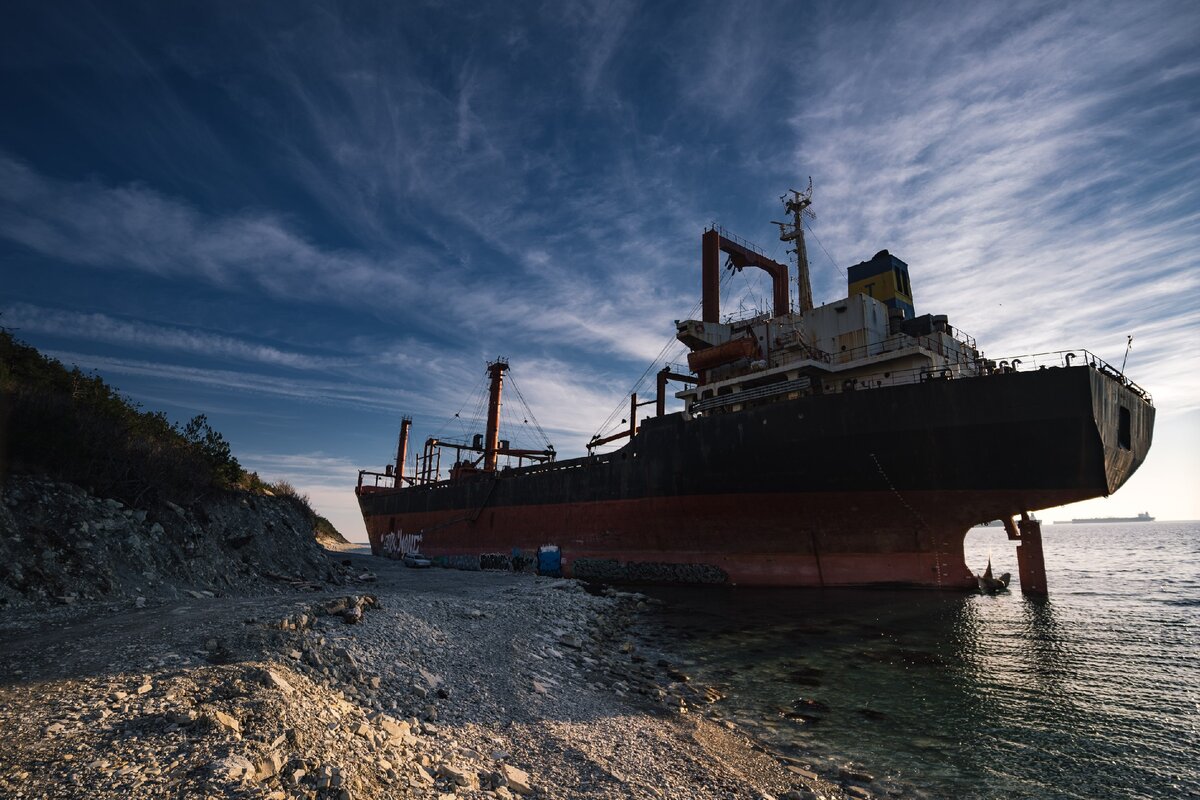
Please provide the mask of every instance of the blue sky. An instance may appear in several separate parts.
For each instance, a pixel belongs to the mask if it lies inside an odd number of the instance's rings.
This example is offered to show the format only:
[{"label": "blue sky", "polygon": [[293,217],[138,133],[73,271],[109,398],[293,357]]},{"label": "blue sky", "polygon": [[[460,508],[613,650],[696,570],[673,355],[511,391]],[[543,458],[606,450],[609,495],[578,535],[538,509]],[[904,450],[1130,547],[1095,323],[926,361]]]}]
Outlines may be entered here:
[{"label": "blue sky", "polygon": [[[561,454],[576,455],[672,337],[673,320],[690,316],[699,298],[699,233],[714,219],[783,259],[775,228],[781,192],[815,178],[813,280],[817,303],[845,296],[844,269],[886,247],[909,263],[918,312],[945,313],[992,357],[1084,347],[1119,365],[1127,335],[1135,336],[1128,373],[1154,395],[1160,418],[1149,462],[1115,497],[1042,516],[1150,512],[1162,518],[1200,518],[1200,107],[1200,7],[1191,2],[1091,3],[450,3],[8,3],[0,46],[0,321],[46,352],[100,374],[135,399],[178,420],[206,412],[248,468],[296,483],[351,537],[363,535],[351,491],[357,470],[389,461],[401,412],[415,416],[415,436],[468,434],[486,360],[507,355],[522,393]],[[727,309],[761,303],[769,289],[741,275],[726,289]],[[523,412],[511,416],[510,438],[537,443]]]}]

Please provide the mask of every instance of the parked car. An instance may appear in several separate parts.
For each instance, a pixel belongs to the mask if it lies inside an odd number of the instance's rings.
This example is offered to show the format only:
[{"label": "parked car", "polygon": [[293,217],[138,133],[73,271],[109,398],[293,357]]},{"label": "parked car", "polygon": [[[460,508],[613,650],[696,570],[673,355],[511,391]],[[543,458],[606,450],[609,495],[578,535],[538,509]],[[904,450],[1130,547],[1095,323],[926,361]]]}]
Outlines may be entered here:
[{"label": "parked car", "polygon": [[431,567],[433,563],[431,559],[419,553],[407,553],[403,556],[402,561],[407,567],[416,568],[426,568]]}]

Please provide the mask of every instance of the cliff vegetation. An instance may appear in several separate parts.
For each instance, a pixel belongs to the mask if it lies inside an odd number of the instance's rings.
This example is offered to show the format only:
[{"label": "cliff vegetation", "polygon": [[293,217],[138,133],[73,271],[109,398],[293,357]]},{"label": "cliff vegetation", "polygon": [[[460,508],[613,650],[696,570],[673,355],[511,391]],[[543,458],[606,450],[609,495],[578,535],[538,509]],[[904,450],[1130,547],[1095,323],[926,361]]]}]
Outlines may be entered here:
[{"label": "cliff vegetation", "polygon": [[202,413],[182,424],[171,422],[163,412],[147,410],[106,383],[99,375],[68,367],[15,338],[10,331],[0,328],[0,479],[11,472],[39,475],[84,487],[97,496],[116,499],[135,508],[167,500],[184,506],[221,491],[238,490],[283,497],[300,506],[322,538],[345,541],[329,521],[313,510],[307,498],[287,482],[265,483],[256,473],[245,471],[233,454],[229,443]]}]

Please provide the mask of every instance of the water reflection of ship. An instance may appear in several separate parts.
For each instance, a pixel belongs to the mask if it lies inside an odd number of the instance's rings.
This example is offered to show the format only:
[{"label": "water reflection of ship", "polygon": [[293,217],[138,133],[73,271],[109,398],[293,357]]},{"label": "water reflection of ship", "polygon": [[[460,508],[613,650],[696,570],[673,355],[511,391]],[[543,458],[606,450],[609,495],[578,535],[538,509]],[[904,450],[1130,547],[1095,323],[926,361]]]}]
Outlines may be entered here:
[{"label": "water reflection of ship", "polygon": [[1026,596],[1021,601],[1026,618],[1027,644],[1024,660],[1026,664],[1025,674],[1038,678],[1036,690],[1040,698],[1051,698],[1060,696],[1061,685],[1072,669],[1070,648],[1066,647],[1051,601],[1045,596]]}]

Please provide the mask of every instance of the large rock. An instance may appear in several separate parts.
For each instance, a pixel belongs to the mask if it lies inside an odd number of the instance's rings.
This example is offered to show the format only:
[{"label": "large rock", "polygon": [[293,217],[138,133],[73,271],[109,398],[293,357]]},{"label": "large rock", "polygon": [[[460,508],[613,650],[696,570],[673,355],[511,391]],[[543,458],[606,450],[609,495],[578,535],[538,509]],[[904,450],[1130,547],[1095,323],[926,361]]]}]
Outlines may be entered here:
[{"label": "large rock", "polygon": [[294,689],[289,682],[278,673],[272,670],[267,670],[265,674],[265,681],[266,685],[277,689],[286,695],[292,694]]},{"label": "large rock", "polygon": [[505,779],[507,788],[516,793],[522,795],[527,795],[531,793],[532,789],[528,773],[518,768],[504,763],[501,767],[501,773]]},{"label": "large rock", "polygon": [[242,781],[253,777],[255,772],[255,766],[245,757],[235,754],[231,754],[211,764],[211,770],[215,777],[229,780]]},{"label": "large rock", "polygon": [[408,723],[403,721],[399,721],[385,714],[380,714],[378,718],[379,725],[387,734],[390,738],[400,740],[411,733],[411,729]]},{"label": "large rock", "polygon": [[233,733],[240,738],[241,732],[241,724],[238,719],[226,713],[219,710],[214,710],[211,715],[212,720],[221,728]]},{"label": "large rock", "polygon": [[438,775],[448,779],[457,786],[469,788],[478,788],[478,781],[476,776],[470,771],[461,767],[447,763],[444,763],[438,767]]}]

